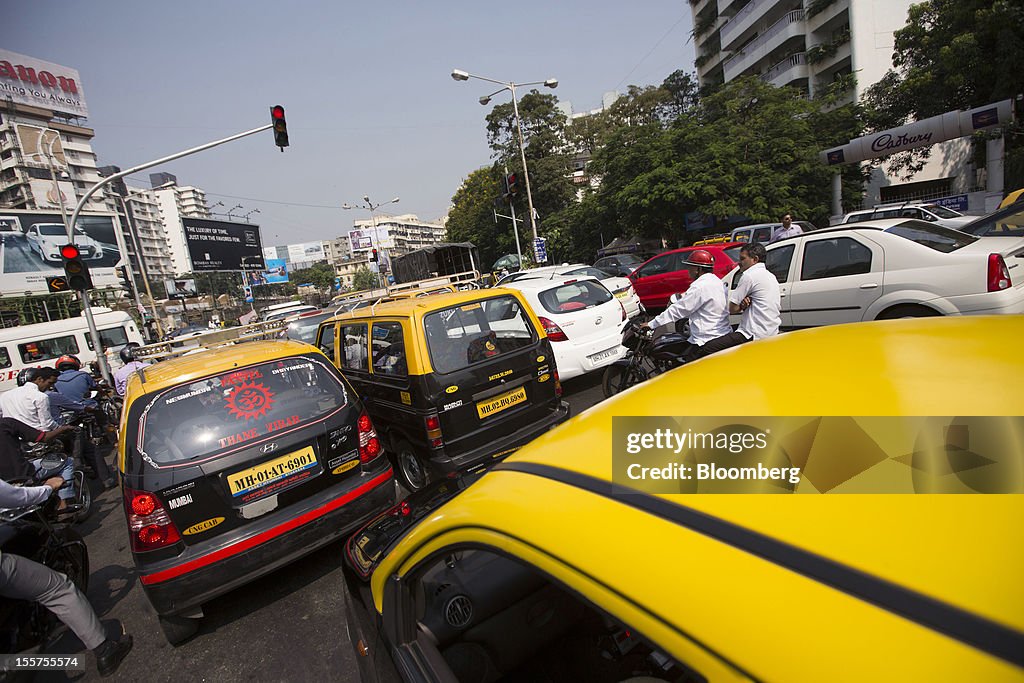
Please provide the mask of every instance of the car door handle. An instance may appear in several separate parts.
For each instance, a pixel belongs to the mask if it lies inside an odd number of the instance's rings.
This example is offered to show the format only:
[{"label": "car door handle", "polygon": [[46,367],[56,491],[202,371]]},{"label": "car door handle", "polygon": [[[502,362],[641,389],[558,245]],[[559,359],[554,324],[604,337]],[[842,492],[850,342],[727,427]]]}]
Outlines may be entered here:
[{"label": "car door handle", "polygon": [[859,289],[873,289],[878,287],[878,283],[867,283],[860,285]]}]

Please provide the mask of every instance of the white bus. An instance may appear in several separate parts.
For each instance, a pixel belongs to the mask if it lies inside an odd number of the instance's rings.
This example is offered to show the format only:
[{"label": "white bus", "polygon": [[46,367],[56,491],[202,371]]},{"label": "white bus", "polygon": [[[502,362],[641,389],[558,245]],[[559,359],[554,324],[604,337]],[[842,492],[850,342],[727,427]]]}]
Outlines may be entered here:
[{"label": "white bus", "polygon": [[[87,323],[83,314],[78,317],[44,323],[0,329],[0,393],[15,387],[17,374],[25,367],[52,367],[60,356],[70,354],[75,356],[84,364],[97,359],[89,337]],[[104,349],[112,349],[115,353],[129,342],[145,343],[134,321],[128,313],[103,308],[93,307],[94,318]]]}]

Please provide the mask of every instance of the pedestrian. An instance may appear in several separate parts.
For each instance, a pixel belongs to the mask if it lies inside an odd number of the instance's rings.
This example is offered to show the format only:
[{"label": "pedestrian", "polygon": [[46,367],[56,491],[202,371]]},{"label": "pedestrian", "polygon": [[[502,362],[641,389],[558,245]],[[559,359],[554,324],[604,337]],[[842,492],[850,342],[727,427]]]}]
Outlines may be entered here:
[{"label": "pedestrian", "polygon": [[773,232],[768,242],[770,244],[785,239],[803,234],[803,230],[797,225],[792,223],[791,214],[787,213],[782,218],[782,226]]},{"label": "pedestrian", "polygon": [[[114,673],[132,648],[133,640],[118,621],[119,632],[117,639],[109,638],[88,600],[66,575],[36,562],[8,552],[0,552],[0,597],[38,602],[59,618],[95,654],[98,673],[105,678]],[[61,477],[52,477],[40,486],[17,487],[0,478],[0,508],[14,508],[43,503],[65,483]]]},{"label": "pedestrian", "polygon": [[714,265],[713,257],[708,251],[700,249],[690,253],[687,263],[704,272],[697,279],[693,281],[680,299],[669,306],[666,310],[643,326],[654,329],[685,318],[689,319],[689,347],[683,352],[682,359],[689,363],[705,355],[703,349],[708,342],[729,333],[731,329],[729,321],[728,302],[725,283],[712,272]]},{"label": "pedestrian", "polygon": [[115,373],[113,377],[116,391],[118,395],[124,397],[128,380],[132,374],[141,368],[146,367],[151,364],[136,359],[136,350],[141,346],[136,342],[130,342],[120,350],[120,357],[124,364]]},{"label": "pedestrian", "polygon": [[755,242],[740,247],[740,272],[735,275],[738,279],[729,297],[729,309],[731,314],[741,314],[741,320],[737,330],[707,342],[704,346],[703,356],[741,344],[777,335],[781,321],[780,313],[781,299],[777,278],[763,265],[767,255],[763,245]]}]

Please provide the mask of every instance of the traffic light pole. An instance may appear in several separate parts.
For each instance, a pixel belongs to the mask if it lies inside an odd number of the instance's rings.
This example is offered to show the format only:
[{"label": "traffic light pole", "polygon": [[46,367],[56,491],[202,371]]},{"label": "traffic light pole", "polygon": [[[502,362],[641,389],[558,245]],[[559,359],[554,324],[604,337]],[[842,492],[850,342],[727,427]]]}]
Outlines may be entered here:
[{"label": "traffic light pole", "polygon": [[[88,189],[78,202],[73,212],[70,222],[65,222],[69,243],[74,244],[74,230],[78,217],[89,198],[104,186],[131,174],[187,156],[261,132],[272,129],[273,123],[263,126],[202,145],[127,169],[103,178]],[[79,291],[93,347],[96,351],[97,359],[102,375],[108,382],[112,383],[112,375],[104,354],[101,342],[89,304],[87,292]]]}]

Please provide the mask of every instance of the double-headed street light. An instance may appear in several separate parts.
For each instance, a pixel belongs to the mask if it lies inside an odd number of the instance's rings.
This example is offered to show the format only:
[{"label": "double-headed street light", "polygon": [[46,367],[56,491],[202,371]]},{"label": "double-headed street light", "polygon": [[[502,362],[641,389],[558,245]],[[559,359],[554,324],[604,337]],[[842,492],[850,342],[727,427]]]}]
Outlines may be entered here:
[{"label": "double-headed street light", "polygon": [[[341,209],[349,210],[361,208],[368,210],[370,212],[372,229],[371,238],[371,251],[373,248],[373,242],[377,235],[377,226],[375,218],[375,213],[380,207],[399,202],[401,197],[395,197],[389,201],[375,204],[370,199],[368,195],[364,195],[362,204],[353,205],[346,202],[341,205]],[[383,253],[383,246],[381,250]]]},{"label": "double-headed street light", "polygon": [[451,77],[457,81],[464,81],[473,78],[501,85],[500,89],[489,95],[479,98],[480,105],[487,105],[493,96],[507,90],[511,93],[516,124],[518,144],[520,153],[527,196],[531,227],[534,239],[538,238],[535,212],[532,200],[531,186],[526,161],[523,135],[517,101],[516,88],[525,86],[540,85],[554,89],[558,84],[557,78],[550,78],[544,81],[521,83],[505,82],[469,73],[455,68],[451,73]]}]

